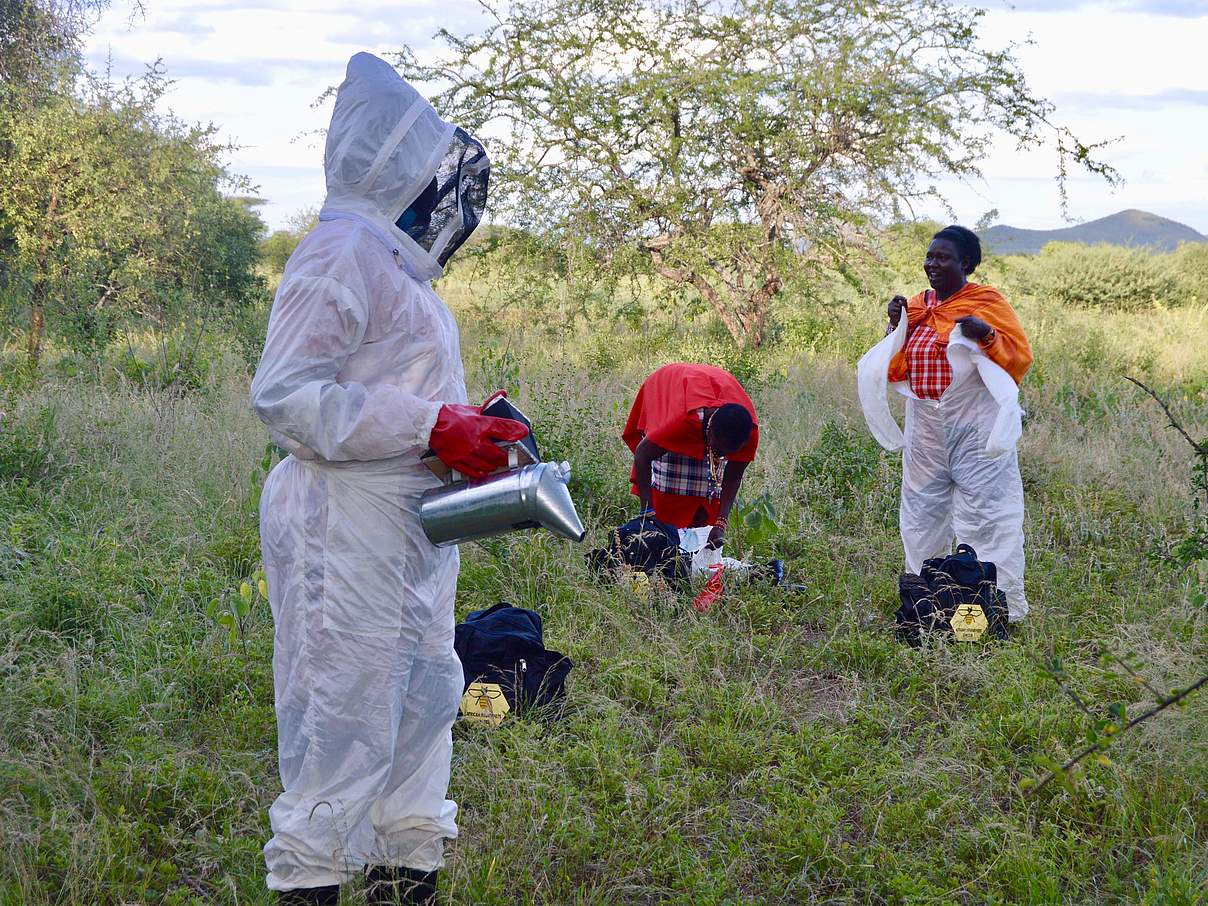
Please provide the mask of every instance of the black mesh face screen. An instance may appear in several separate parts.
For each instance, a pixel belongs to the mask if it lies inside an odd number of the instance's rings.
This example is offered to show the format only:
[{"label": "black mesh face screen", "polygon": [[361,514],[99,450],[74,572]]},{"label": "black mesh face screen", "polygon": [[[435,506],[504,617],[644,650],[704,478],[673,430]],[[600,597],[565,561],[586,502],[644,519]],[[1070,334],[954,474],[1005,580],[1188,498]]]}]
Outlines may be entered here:
[{"label": "black mesh face screen", "polygon": [[400,216],[395,224],[419,243],[428,232],[431,222],[431,216],[437,200],[437,181],[435,177],[422,192]]},{"label": "black mesh face screen", "polygon": [[[416,235],[426,210],[416,209],[415,221],[405,229],[443,266],[479,224],[485,209],[490,167],[486,152],[482,145],[459,127],[439,165],[434,181],[435,198],[427,218],[428,223],[420,235]],[[420,199],[432,198],[430,185]]]}]

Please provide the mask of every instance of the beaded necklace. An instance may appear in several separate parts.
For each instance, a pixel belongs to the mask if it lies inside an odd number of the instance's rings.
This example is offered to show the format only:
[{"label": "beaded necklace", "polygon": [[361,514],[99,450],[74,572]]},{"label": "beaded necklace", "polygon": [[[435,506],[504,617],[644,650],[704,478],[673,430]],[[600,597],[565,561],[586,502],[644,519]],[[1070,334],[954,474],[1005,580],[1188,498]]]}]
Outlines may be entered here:
[{"label": "beaded necklace", "polygon": [[722,477],[724,457],[719,457],[709,443],[709,428],[713,416],[711,412],[703,422],[703,428],[705,439],[706,458],[708,465],[711,496],[713,491],[719,489],[722,482]]}]

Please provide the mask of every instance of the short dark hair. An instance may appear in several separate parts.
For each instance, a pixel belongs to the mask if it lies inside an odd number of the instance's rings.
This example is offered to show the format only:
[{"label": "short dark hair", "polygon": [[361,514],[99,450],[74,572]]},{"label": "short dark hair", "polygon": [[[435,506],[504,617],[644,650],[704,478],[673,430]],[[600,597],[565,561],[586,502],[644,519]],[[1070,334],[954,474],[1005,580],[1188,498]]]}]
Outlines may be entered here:
[{"label": "short dark hair", "polygon": [[[954,244],[960,257],[965,273],[970,275],[982,261],[982,253],[980,240],[974,232],[964,227],[957,225],[950,225],[937,232],[932,238],[948,240]],[[966,261],[969,267],[964,268]]]},{"label": "short dark hair", "polygon": [[743,446],[751,436],[754,424],[753,417],[747,408],[742,405],[734,403],[727,403],[717,408],[710,419],[709,426],[718,438],[737,450]]}]

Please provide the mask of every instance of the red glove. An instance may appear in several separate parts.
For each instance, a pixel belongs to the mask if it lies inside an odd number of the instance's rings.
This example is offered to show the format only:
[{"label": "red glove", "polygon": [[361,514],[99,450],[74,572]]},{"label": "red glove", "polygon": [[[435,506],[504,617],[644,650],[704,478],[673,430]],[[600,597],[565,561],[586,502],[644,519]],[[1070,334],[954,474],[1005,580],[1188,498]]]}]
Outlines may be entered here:
[{"label": "red glove", "polygon": [[480,407],[461,404],[445,404],[441,408],[429,438],[429,445],[440,460],[451,468],[473,478],[482,478],[508,462],[507,453],[492,441],[517,441],[524,438],[529,432],[526,426],[514,420],[482,416]]},{"label": "red glove", "polygon": [[507,391],[504,389],[499,389],[488,395],[481,408],[485,409],[500,398],[507,398]]}]

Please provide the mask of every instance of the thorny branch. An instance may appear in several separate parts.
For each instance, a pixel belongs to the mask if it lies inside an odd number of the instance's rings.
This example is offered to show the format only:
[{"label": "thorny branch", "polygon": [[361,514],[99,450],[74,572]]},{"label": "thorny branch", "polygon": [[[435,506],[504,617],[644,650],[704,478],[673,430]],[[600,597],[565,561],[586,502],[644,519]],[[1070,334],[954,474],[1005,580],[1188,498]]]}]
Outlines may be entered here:
[{"label": "thorny branch", "polygon": [[1152,389],[1140,381],[1130,376],[1125,375],[1126,379],[1144,391],[1160,405],[1168,419],[1169,425],[1181,434],[1192,448],[1196,455],[1203,457],[1208,456],[1208,445],[1196,443],[1173,414],[1165,401]]},{"label": "thorny branch", "polygon": [[[1204,675],[1184,689],[1178,690],[1167,696],[1158,696],[1155,706],[1127,722],[1124,726],[1103,736],[1076,754],[1058,768],[1050,771],[1026,791],[1033,796],[1059,776],[1064,776],[1075,766],[1090,756],[1105,751],[1118,736],[1182,701],[1208,683],[1208,675]],[[1208,443],[1197,443],[1174,415],[1167,403],[1152,389],[1138,379],[1125,375],[1126,379],[1138,387],[1158,403],[1167,417],[1169,423],[1186,441],[1203,464],[1204,473],[1208,477]],[[1064,671],[1045,664],[1046,668],[1054,678],[1063,692],[1070,697],[1079,708],[1089,715],[1091,711],[1065,681]],[[1126,663],[1119,661],[1130,676],[1152,693],[1156,693],[1154,687]],[[1202,487],[1208,500],[1208,481]]]},{"label": "thorny branch", "polygon": [[[1196,508],[1201,518],[1208,516],[1208,442],[1197,443],[1174,415],[1165,401],[1152,389],[1137,379],[1126,375],[1126,379],[1144,391],[1159,404],[1167,417],[1169,424],[1185,439],[1192,449],[1194,455],[1200,460],[1194,471],[1197,473],[1194,483],[1195,490],[1203,495],[1203,504],[1196,500]],[[1194,540],[1194,544],[1202,551],[1208,539],[1202,524],[1197,532],[1200,537]],[[1204,508],[1201,513],[1200,506]]]},{"label": "thorny branch", "polygon": [[[1126,723],[1114,736],[1120,735],[1172,706],[1176,705],[1208,682],[1207,674],[1188,687],[1160,700],[1154,707]],[[1089,756],[1106,750],[1112,737],[1108,737],[1109,742],[1099,741],[1089,746],[1071,758],[1056,771],[1051,771],[1027,791],[1028,795],[1035,795],[1059,775],[1065,773]]]}]

